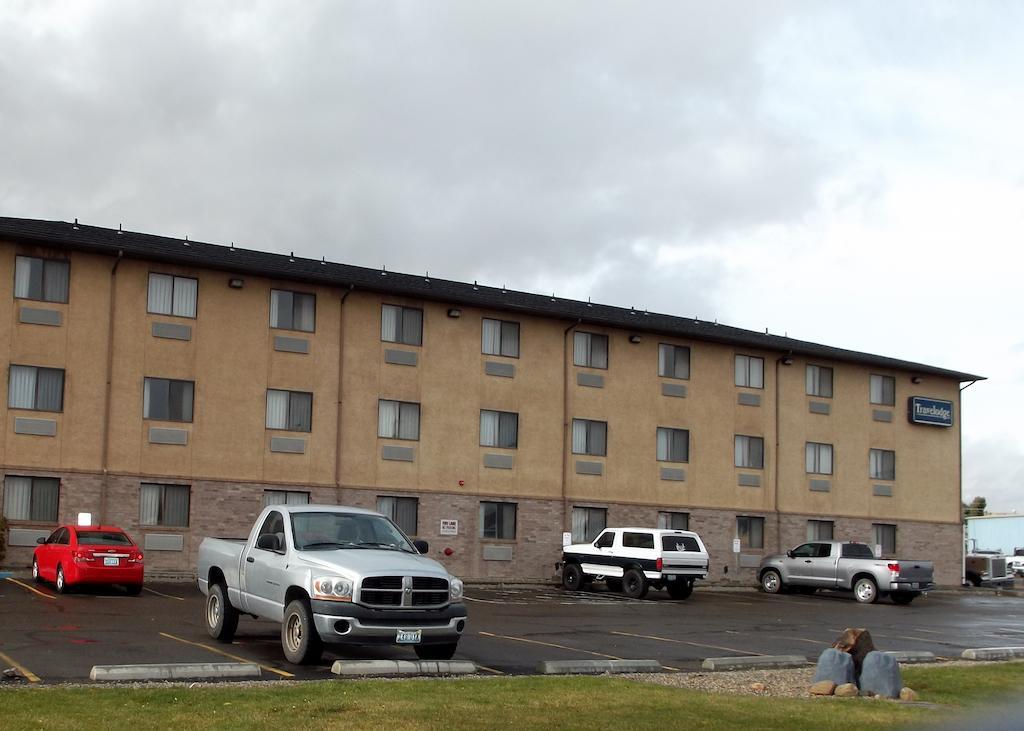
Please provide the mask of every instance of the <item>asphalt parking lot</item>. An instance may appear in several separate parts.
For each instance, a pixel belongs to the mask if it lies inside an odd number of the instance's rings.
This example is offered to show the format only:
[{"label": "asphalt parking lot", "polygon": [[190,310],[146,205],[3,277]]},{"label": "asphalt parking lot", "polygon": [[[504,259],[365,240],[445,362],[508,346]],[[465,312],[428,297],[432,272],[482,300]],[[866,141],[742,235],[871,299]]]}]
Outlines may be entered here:
[{"label": "asphalt parking lot", "polygon": [[[844,594],[768,596],[757,592],[698,588],[690,599],[676,602],[662,592],[652,592],[646,600],[636,601],[602,591],[570,593],[556,587],[468,588],[469,626],[455,658],[476,662],[483,672],[495,674],[531,674],[543,660],[616,659],[655,659],[668,671],[695,671],[706,657],[794,654],[816,657],[845,627],[867,627],[881,650],[925,650],[950,659],[966,648],[1024,646],[1024,599],[981,591],[937,591],[902,608],[883,600],[874,605],[860,605]],[[203,597],[192,583],[148,583],[140,597],[130,597],[115,589],[96,589],[58,596],[50,585],[36,585],[25,579],[0,580],[0,665],[17,668],[24,678],[10,682],[55,683],[87,681],[92,665],[181,662],[256,662],[264,679],[330,679],[334,659],[416,659],[411,649],[391,648],[327,650],[321,664],[297,668],[283,661],[276,624],[243,618],[234,643],[225,646],[208,638],[203,623]]]}]

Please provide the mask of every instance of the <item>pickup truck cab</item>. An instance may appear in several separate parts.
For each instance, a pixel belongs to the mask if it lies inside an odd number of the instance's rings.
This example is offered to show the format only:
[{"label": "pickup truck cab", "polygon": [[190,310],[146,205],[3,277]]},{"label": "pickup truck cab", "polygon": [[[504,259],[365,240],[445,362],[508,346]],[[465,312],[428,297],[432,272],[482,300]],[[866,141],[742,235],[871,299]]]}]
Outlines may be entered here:
[{"label": "pickup truck cab", "polygon": [[817,541],[802,544],[784,554],[768,556],[762,560],[758,572],[760,586],[765,593],[775,594],[793,587],[807,593],[813,593],[818,589],[851,590],[859,603],[874,603],[881,595],[889,595],[895,604],[908,604],[918,596],[934,587],[932,562],[876,558],[868,545],[862,543],[834,541]]},{"label": "pickup truck cab", "polygon": [[228,643],[233,639],[241,613],[281,623],[281,640],[286,660],[298,664],[317,661],[325,644],[412,646],[420,659],[451,659],[466,625],[467,615],[463,599],[463,583],[436,561],[420,554],[428,549],[424,542],[413,542],[386,516],[360,508],[325,505],[273,505],[262,510],[247,539],[205,538],[199,548],[197,582],[206,599],[205,621],[211,637]]}]

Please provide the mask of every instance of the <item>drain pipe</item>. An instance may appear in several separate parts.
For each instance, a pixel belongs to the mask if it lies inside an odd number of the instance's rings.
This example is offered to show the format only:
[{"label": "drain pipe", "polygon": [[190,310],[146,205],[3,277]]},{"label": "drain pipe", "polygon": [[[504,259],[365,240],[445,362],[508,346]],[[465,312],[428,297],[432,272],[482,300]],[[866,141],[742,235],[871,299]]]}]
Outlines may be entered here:
[{"label": "drain pipe", "polygon": [[104,399],[104,420],[102,434],[101,457],[101,483],[100,512],[97,524],[109,523],[107,512],[108,504],[109,480],[109,456],[110,428],[112,401],[112,373],[114,342],[114,332],[116,308],[116,274],[124,255],[124,250],[118,250],[116,261],[111,269],[110,282],[110,303],[108,321],[108,333],[105,392]]},{"label": "drain pipe", "polygon": [[779,510],[779,468],[780,436],[780,408],[779,404],[780,394],[779,378],[780,370],[779,365],[792,365],[792,350],[787,355],[777,358],[775,362],[774,393],[774,441],[775,445],[773,457],[773,498],[776,527],[776,553],[781,553],[782,549],[781,526],[781,518]]},{"label": "drain pipe", "polygon": [[[960,395],[958,406],[960,411],[960,421],[957,427],[958,441],[958,470],[959,496],[958,503],[962,502],[963,497],[962,493],[963,471],[962,438],[962,414],[963,406],[962,397],[963,391],[977,383],[976,379],[959,389]],[[967,585],[966,576],[967,526],[965,518],[962,511],[962,507],[958,506],[961,517],[962,534],[961,549],[961,560],[960,564],[961,572],[961,586]]]},{"label": "drain pipe", "polygon": [[335,467],[334,474],[336,490],[336,504],[343,504],[342,497],[342,489],[340,477],[341,465],[341,457],[342,407],[343,374],[344,332],[343,322],[344,314],[344,303],[354,289],[355,285],[351,284],[348,289],[342,296],[339,303],[338,375],[337,382],[336,427],[335,460]]},{"label": "drain pipe", "polygon": [[572,530],[568,508],[567,487],[570,446],[570,425],[568,413],[569,407],[569,374],[568,333],[581,324],[582,319],[578,318],[575,323],[568,326],[563,332],[563,459],[561,483],[561,493],[563,509],[563,530]]}]

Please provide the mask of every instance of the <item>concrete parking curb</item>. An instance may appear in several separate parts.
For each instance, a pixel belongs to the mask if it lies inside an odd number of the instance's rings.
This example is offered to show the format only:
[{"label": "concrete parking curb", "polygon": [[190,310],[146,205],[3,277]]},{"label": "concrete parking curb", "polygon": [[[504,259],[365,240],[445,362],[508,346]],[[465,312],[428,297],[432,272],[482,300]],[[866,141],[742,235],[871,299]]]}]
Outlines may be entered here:
[{"label": "concrete parking curb", "polygon": [[260,677],[260,667],[253,663],[161,663],[159,664],[105,665],[93,666],[89,678],[94,681],[126,681],[225,678],[229,679]]},{"label": "concrete parking curb", "polygon": [[806,666],[810,663],[805,656],[795,655],[765,655],[763,656],[747,656],[708,658],[704,660],[701,667],[705,670],[717,671],[777,668],[794,668]]},{"label": "concrete parking curb", "polygon": [[631,660],[627,659],[617,660],[607,659],[609,660],[574,660],[542,661],[538,663],[536,671],[540,674],[551,675],[624,673],[661,673],[663,669],[660,663],[654,660]]},{"label": "concrete parking curb", "polygon": [[345,661],[338,660],[332,665],[331,672],[336,675],[344,676],[453,675],[473,674],[477,672],[477,667],[474,662],[464,661],[405,661],[383,660]]},{"label": "concrete parking curb", "polygon": [[900,664],[908,664],[929,663],[936,662],[937,659],[934,653],[926,651],[886,651],[885,654],[891,656]]},{"label": "concrete parking curb", "polygon": [[963,651],[961,657],[967,660],[1004,660],[1024,658],[1024,647],[1017,646],[1015,647],[1004,647],[967,649]]}]

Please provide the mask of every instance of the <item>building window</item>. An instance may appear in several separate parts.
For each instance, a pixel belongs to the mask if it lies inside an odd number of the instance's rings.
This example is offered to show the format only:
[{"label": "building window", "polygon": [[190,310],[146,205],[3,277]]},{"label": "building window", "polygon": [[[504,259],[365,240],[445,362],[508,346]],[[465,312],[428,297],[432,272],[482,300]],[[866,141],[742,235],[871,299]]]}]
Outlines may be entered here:
[{"label": "building window", "polygon": [[16,476],[9,475],[5,478],[4,489],[3,512],[5,518],[11,520],[56,523],[58,519],[59,480],[54,478]]},{"label": "building window", "polygon": [[196,311],[198,280],[193,278],[153,273],[149,273],[148,305],[147,312],[156,314],[169,315],[192,318],[196,318]]},{"label": "building window", "polygon": [[833,397],[833,368],[814,365],[808,365],[806,368],[806,394],[813,396],[827,398]]},{"label": "building window", "polygon": [[895,480],[895,452],[890,450],[870,449],[869,456],[869,474],[871,479],[888,480]]},{"label": "building window", "polygon": [[812,474],[818,474],[831,475],[833,472],[833,445],[829,444],[808,442],[806,445],[805,457],[806,455],[806,472]]},{"label": "building window", "polygon": [[9,371],[8,408],[58,412],[63,411],[64,370],[31,366],[11,365]]},{"label": "building window", "polygon": [[873,374],[870,377],[870,404],[895,406],[895,377]]},{"label": "building window", "polygon": [[305,505],[310,503],[310,493],[301,491],[269,490],[265,490],[263,496],[263,507],[267,507],[273,505]]},{"label": "building window", "polygon": [[657,427],[657,461],[688,462],[689,438],[689,431],[684,429]]},{"label": "building window", "polygon": [[272,289],[270,305],[270,327],[273,328],[311,332],[315,331],[315,295],[282,290]]},{"label": "building window", "polygon": [[422,344],[422,335],[423,313],[421,309],[384,304],[382,308],[381,329],[381,341],[390,342],[418,346]]},{"label": "building window", "polygon": [[266,416],[266,428],[307,432],[311,432],[312,402],[312,393],[267,389]]},{"label": "building window", "polygon": [[763,469],[763,439],[759,437],[740,435],[736,435],[734,443],[735,465],[737,467],[756,469]]},{"label": "building window", "polygon": [[689,530],[689,514],[684,512],[658,512],[658,528],[664,530]]},{"label": "building window", "polygon": [[575,332],[574,337],[574,365],[594,368],[607,369],[608,365],[608,335],[584,332]]},{"label": "building window", "polygon": [[577,507],[572,508],[572,542],[577,543],[588,543],[594,540],[607,526],[607,510],[603,508]]},{"label": "building window", "polygon": [[873,524],[873,534],[874,544],[881,547],[881,556],[891,556],[896,554],[896,530],[897,526],[892,524]]},{"label": "building window", "polygon": [[741,550],[746,549],[763,549],[764,545],[764,517],[737,516],[737,534],[741,543]]},{"label": "building window", "polygon": [[807,541],[829,541],[833,540],[834,530],[834,522],[822,520],[807,520]]},{"label": "building window", "polygon": [[140,525],[147,526],[188,527],[189,522],[190,487],[183,485],[170,485],[147,483],[142,483],[140,491]]},{"label": "building window", "polygon": [[18,298],[51,302],[64,303],[68,302],[69,277],[69,262],[65,260],[44,259],[34,257],[16,256],[14,297]]},{"label": "building window", "polygon": [[516,539],[516,519],[517,505],[513,503],[489,502],[480,502],[480,534],[481,538],[512,540]]},{"label": "building window", "polygon": [[379,400],[379,410],[378,437],[395,439],[414,440],[419,440],[420,405],[416,403],[402,402],[390,400]]},{"label": "building window", "polygon": [[193,422],[194,382],[146,377],[144,381],[144,418],[164,421]]},{"label": "building window", "polygon": [[520,327],[518,322],[506,321],[484,318],[482,329],[482,353],[490,355],[496,355],[519,358],[519,345],[519,333]]},{"label": "building window", "polygon": [[661,343],[659,349],[658,376],[682,379],[690,379],[690,348],[688,347]]},{"label": "building window", "polygon": [[518,426],[518,414],[510,412],[502,412],[486,410],[480,410],[480,446],[513,449],[517,448]]},{"label": "building window", "polygon": [[744,387],[755,388],[763,388],[763,383],[764,359],[759,357],[743,355],[735,355],[735,385]]},{"label": "building window", "polygon": [[607,422],[580,419],[572,419],[572,450],[574,454],[582,454],[596,456],[605,456],[607,449]]},{"label": "building window", "polygon": [[409,497],[377,496],[377,511],[388,517],[404,532],[409,536],[418,535],[418,499]]}]

